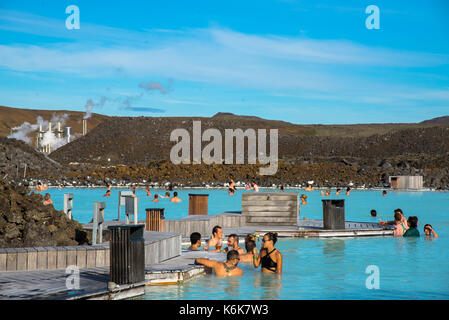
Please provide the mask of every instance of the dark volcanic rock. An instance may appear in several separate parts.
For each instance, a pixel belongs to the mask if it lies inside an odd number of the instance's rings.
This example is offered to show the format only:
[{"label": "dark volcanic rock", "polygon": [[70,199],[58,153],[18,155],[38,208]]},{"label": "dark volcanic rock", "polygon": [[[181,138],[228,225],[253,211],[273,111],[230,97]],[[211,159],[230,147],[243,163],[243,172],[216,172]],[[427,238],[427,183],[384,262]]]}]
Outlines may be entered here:
[{"label": "dark volcanic rock", "polygon": [[26,247],[59,246],[88,244],[88,235],[82,228],[81,224],[76,221],[68,219],[64,212],[55,210],[52,204],[46,206],[42,204],[42,195],[33,193],[29,194],[29,189],[22,186],[15,186],[3,180],[0,183],[0,247]]},{"label": "dark volcanic rock", "polygon": [[[27,176],[32,176],[36,177],[42,174],[56,176],[67,171],[66,169],[54,160],[49,158],[42,153],[40,153],[24,142],[16,139],[9,139],[5,137],[0,137],[0,178],[5,178],[9,180],[14,179],[19,179],[24,177],[24,173]],[[26,173],[25,170],[25,164],[26,166]]]}]

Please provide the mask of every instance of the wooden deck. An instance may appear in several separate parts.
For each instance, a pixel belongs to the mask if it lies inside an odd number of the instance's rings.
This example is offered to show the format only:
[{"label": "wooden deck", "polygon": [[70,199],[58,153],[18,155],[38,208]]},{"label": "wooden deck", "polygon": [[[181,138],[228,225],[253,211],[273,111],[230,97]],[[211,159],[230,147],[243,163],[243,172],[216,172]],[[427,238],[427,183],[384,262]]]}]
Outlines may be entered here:
[{"label": "wooden deck", "polygon": [[113,290],[108,290],[109,274],[109,267],[79,269],[79,289],[68,289],[66,283],[69,275],[63,270],[8,271],[0,272],[0,300],[74,300],[81,299],[104,300],[116,300],[130,298],[145,294],[146,286],[178,284],[205,273],[206,267],[194,264],[195,259],[199,257],[205,257],[216,260],[225,261],[226,255],[217,253],[183,251],[181,255],[158,264],[147,265],[145,269],[146,276],[144,282],[131,285],[121,285]]}]

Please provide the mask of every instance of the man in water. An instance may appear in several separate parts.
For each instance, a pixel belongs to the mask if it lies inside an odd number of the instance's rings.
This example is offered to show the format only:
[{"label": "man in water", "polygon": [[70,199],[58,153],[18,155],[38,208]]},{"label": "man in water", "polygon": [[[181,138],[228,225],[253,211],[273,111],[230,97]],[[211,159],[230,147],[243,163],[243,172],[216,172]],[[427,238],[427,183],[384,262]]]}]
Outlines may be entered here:
[{"label": "man in water", "polygon": [[157,194],[155,194],[154,196],[154,200],[153,198],[152,202],[159,202],[159,198],[158,200],[159,195]]},{"label": "man in water", "polygon": [[386,197],[385,196],[387,195],[387,191],[385,189],[382,193],[382,196]]},{"label": "man in water", "polygon": [[201,246],[201,234],[197,232],[193,232],[190,236],[191,246],[187,249],[193,251],[198,251]]},{"label": "man in water", "polygon": [[311,184],[307,184],[309,185],[305,188],[305,191],[313,191],[313,188]]},{"label": "man in water", "polygon": [[239,246],[239,238],[237,234],[232,234],[230,235],[229,235],[227,243],[228,247],[223,250],[225,252],[227,252],[231,250],[235,250],[239,252],[239,254],[245,254],[245,253],[244,249]]},{"label": "man in water", "polygon": [[52,204],[53,202],[50,198],[50,194],[48,193],[46,193],[44,197],[43,204],[46,205]]},{"label": "man in water", "polygon": [[377,217],[377,211],[373,209],[372,209],[370,213],[372,217]]},{"label": "man in water", "polygon": [[215,250],[211,250],[212,252],[215,251],[220,251],[221,249],[222,244],[223,232],[221,227],[217,225],[216,227],[215,225],[212,231],[212,237],[208,242],[207,248],[206,246],[204,249],[205,251],[209,251],[213,247],[215,247]]},{"label": "man in water", "polygon": [[178,193],[175,191],[172,198],[171,197],[170,202],[182,202],[182,198],[181,200],[178,196]]},{"label": "man in water", "polygon": [[323,191],[321,191],[321,195],[324,196],[330,196],[331,194],[331,190],[329,189],[327,189],[324,195]]},{"label": "man in water", "polygon": [[199,258],[195,260],[195,264],[200,264],[213,269],[216,276],[222,277],[229,276],[239,276],[243,275],[242,269],[237,266],[240,260],[238,251],[232,250],[227,253],[227,258],[226,262],[222,262],[214,260],[210,260],[205,258]]},{"label": "man in water", "polygon": [[397,224],[396,214],[400,215],[400,223],[403,223],[408,229],[407,220],[404,216],[403,211],[399,208],[394,210],[394,214],[395,220],[391,221],[381,221],[383,220],[379,219],[379,224],[382,225],[397,225],[398,223]]},{"label": "man in water", "polygon": [[340,195],[341,191],[341,189],[339,188],[337,188],[336,193],[336,195]]},{"label": "man in water", "polygon": [[145,191],[147,195],[147,196],[151,196],[151,193],[148,186],[147,186],[145,190]]},{"label": "man in water", "polygon": [[347,187],[346,191],[346,195],[349,196],[351,191],[351,188],[349,187]]}]

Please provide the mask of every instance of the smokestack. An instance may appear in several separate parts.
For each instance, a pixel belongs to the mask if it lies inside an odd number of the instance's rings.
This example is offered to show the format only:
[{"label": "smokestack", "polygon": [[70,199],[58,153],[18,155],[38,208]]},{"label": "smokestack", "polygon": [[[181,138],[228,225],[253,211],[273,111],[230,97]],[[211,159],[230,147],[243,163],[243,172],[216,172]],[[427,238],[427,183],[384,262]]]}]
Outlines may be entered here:
[{"label": "smokestack", "polygon": [[56,137],[60,138],[59,139],[61,138],[63,133],[65,132],[61,131],[61,121],[58,121],[58,131],[56,131]]},{"label": "smokestack", "polygon": [[83,119],[83,135],[86,135],[87,133],[87,119]]},{"label": "smokestack", "polygon": [[66,139],[66,142],[69,143],[70,143],[71,135],[71,127],[65,127],[65,130],[64,135]]}]

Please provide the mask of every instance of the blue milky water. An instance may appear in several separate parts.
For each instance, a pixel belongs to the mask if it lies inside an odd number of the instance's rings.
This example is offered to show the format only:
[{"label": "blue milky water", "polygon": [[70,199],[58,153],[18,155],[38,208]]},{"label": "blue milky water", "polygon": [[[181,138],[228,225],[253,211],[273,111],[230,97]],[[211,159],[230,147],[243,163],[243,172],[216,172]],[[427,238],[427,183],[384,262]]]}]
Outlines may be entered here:
[{"label": "blue milky water", "polygon": [[[379,220],[370,217],[370,209],[377,209],[379,219],[392,220],[394,209],[401,208],[406,216],[415,215],[419,218],[420,238],[369,237],[365,238],[330,239],[281,239],[275,246],[284,254],[283,273],[280,279],[275,276],[262,274],[251,266],[241,263],[245,276],[236,278],[216,278],[212,275],[205,275],[178,285],[148,287],[144,299],[238,299],[440,299],[449,299],[449,193],[428,191],[418,192],[404,192],[388,191],[387,197],[382,197],[380,190],[369,191],[353,190],[349,196],[344,195],[330,197],[345,199],[345,208],[346,220],[370,222]],[[166,219],[177,219],[188,215],[188,193],[209,193],[209,214],[216,214],[226,211],[239,211],[241,207],[241,195],[244,191],[239,190],[235,196],[229,196],[226,190],[209,189],[197,190],[189,189],[177,190],[183,203],[170,203],[167,199],[163,199],[157,204],[153,203],[143,189],[137,189],[136,193],[139,198],[139,219],[145,220],[145,208],[161,207],[166,209]],[[105,219],[117,219],[118,191],[123,189],[112,189],[111,198],[103,198],[106,189],[66,188],[62,190],[52,189],[47,190],[51,195],[57,209],[63,209],[63,194],[70,191],[75,195],[73,217],[82,223],[88,222],[92,219],[93,201],[106,201]],[[301,207],[300,218],[322,219],[322,211],[321,196],[319,191],[287,190],[308,194],[308,204]],[[379,271],[379,289],[368,289],[366,283],[371,273],[366,273],[367,266],[375,266]],[[431,223],[440,237],[433,240],[425,239],[422,228],[425,223]],[[165,194],[165,190],[151,189],[151,193]]]}]

